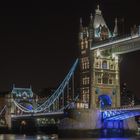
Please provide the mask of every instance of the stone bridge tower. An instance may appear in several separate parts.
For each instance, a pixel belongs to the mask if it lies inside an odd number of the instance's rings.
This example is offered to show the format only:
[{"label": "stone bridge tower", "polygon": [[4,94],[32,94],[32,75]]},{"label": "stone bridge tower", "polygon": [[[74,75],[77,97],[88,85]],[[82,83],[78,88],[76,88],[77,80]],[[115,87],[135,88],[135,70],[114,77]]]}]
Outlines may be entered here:
[{"label": "stone bridge tower", "polygon": [[[8,125],[8,128],[11,129],[12,127],[12,115],[17,115],[25,113],[20,109],[20,108],[18,104],[21,104],[26,108],[30,110],[32,110],[35,102],[34,103],[34,99],[32,90],[31,86],[30,88],[18,88],[14,86],[16,85],[13,85],[13,87],[12,91],[8,94],[7,93],[6,101],[7,107],[5,116],[7,125]],[[13,103],[16,102],[16,105]]]},{"label": "stone bridge tower", "polygon": [[111,54],[108,50],[104,50],[96,49],[91,51],[91,46],[93,49],[93,45],[99,44],[100,43],[104,43],[104,41],[108,40],[118,35],[117,20],[116,18],[115,20],[115,24],[114,31],[111,33],[102,15],[102,13],[98,5],[96,11],[95,9],[95,13],[94,18],[91,13],[89,25],[88,27],[83,27],[81,19],[80,21],[79,44],[80,48],[80,87],[81,99],[84,103],[88,103],[88,108],[101,108],[110,106],[115,107],[121,106],[120,105],[120,97],[119,84],[120,86],[119,79],[119,63],[118,65],[119,58],[115,54]]}]

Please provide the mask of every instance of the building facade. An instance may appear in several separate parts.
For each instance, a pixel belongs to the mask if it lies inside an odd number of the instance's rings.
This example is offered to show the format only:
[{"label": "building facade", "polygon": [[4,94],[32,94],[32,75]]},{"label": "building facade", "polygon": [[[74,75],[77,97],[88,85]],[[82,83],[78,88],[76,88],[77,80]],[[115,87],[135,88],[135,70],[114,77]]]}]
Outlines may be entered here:
[{"label": "building facade", "polygon": [[117,36],[118,34],[117,19],[115,19],[115,23],[114,30],[113,32],[110,31],[102,15],[99,5],[98,5],[94,15],[93,17],[91,13],[89,25],[87,27],[83,27],[82,23],[82,19],[80,19],[80,27],[79,38],[80,60],[80,93],[82,102],[88,104],[88,108],[94,108],[113,107],[120,106],[120,93],[119,88],[120,90],[119,84],[120,86],[119,77],[119,58],[116,54],[111,54],[108,50],[104,49],[102,50],[98,49],[94,49],[90,50],[95,46],[96,48],[96,44],[103,43]]}]

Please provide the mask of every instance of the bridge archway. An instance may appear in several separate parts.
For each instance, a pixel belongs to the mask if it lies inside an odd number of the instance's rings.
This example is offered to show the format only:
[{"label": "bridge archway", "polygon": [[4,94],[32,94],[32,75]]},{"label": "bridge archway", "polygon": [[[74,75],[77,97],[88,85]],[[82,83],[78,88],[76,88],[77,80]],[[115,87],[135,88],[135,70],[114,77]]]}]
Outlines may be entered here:
[{"label": "bridge archway", "polygon": [[100,108],[111,107],[112,103],[111,97],[108,95],[105,94],[98,96],[99,104]]}]

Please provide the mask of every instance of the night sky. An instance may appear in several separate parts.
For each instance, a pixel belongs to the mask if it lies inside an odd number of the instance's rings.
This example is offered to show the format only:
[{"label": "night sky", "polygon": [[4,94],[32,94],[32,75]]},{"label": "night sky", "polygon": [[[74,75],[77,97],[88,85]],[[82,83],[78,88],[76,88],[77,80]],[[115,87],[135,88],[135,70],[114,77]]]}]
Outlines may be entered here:
[{"label": "night sky", "polygon": [[[115,17],[118,17],[120,23],[122,18],[124,18],[124,32],[129,32],[131,26],[135,24],[139,25],[140,23],[139,7],[138,0],[128,1],[125,4],[123,0],[103,0],[99,2],[93,0],[87,0],[83,2],[80,0],[60,1],[51,1],[51,4],[48,0],[40,1],[26,1],[7,1],[0,4],[0,91],[12,90],[12,85],[14,82],[16,86],[21,87],[27,87],[32,84],[33,91],[36,92],[42,88],[53,87],[57,87],[63,79],[72,65],[75,60],[78,56],[78,42],[79,20],[82,16],[84,26],[88,25],[90,13],[94,13],[96,7],[98,3],[99,3],[105,20],[110,29],[113,30],[114,22]],[[140,74],[137,73],[140,71],[140,52],[124,55],[121,64],[121,81],[126,82],[131,90],[138,95],[140,83],[139,84]]]}]

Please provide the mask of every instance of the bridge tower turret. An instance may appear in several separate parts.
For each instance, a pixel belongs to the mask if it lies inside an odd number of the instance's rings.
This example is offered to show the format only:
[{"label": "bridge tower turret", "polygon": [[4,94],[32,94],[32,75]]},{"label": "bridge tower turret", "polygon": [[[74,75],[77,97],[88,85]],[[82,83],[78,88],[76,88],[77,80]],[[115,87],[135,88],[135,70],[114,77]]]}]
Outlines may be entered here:
[{"label": "bridge tower turret", "polygon": [[91,103],[91,108],[96,108],[115,107],[119,107],[120,105],[120,88],[119,69],[119,56],[118,56],[115,54],[110,53],[109,50],[103,49],[105,50],[99,49],[95,49],[95,50],[91,52],[91,58],[93,61],[92,65],[91,66]]},{"label": "bridge tower turret", "polygon": [[90,69],[89,65],[90,61],[89,56],[90,58],[89,54],[90,50],[89,43],[89,36],[92,34],[89,34],[89,32],[88,27],[83,27],[81,18],[80,21],[80,27],[79,38],[79,42],[80,58],[80,95],[81,101],[85,103],[89,103],[89,99],[90,83]]},{"label": "bridge tower turret", "polygon": [[[95,69],[95,65],[102,66],[98,68],[99,71],[103,71],[104,68],[101,67],[107,65],[107,69],[109,70],[111,66],[113,70],[109,71],[104,74],[103,73],[101,74],[104,79],[105,80],[105,76],[106,78],[108,74],[111,77],[109,80],[110,83],[114,84],[113,74],[109,74],[110,72],[114,71],[114,74],[117,70],[118,72],[117,65],[115,68],[114,64],[117,63],[117,58],[115,61],[111,54],[110,56],[101,55],[97,57],[96,58],[97,54],[95,54],[100,52],[98,51],[94,51],[96,52],[91,51],[92,46],[96,43],[103,42],[103,41],[108,39],[112,36],[108,27],[102,15],[102,10],[101,12],[100,8],[98,4],[96,11],[95,9],[95,13],[94,18],[91,13],[90,18],[89,26],[87,27],[83,27],[81,19],[80,22],[80,31],[79,36],[80,56],[80,89],[81,99],[85,104],[85,102],[89,104],[89,108],[93,108],[94,105],[95,109],[98,105],[95,106],[96,102],[98,102],[100,101],[96,101],[94,96],[93,95],[97,86],[97,81],[94,79],[97,79],[97,72],[95,74],[95,70],[97,71],[97,68]],[[117,20],[115,23],[115,36],[117,33]],[[117,89],[113,87],[112,89],[113,94],[115,94],[116,90]],[[105,82],[105,81],[101,81],[101,82]],[[92,54],[94,53],[95,55]],[[98,79],[101,80],[103,79]],[[107,87],[107,82],[106,85]],[[94,88],[92,87],[95,86]],[[117,105],[112,105],[115,106]],[[103,61],[103,65],[102,63]]]}]

